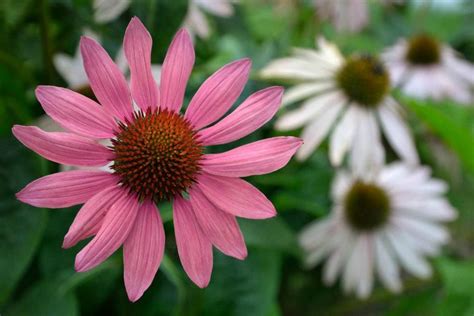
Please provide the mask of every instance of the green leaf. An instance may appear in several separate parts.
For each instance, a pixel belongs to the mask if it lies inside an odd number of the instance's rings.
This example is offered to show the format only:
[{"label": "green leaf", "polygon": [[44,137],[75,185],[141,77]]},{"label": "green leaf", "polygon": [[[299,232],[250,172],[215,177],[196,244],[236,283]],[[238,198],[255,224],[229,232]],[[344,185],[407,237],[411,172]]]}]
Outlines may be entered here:
[{"label": "green leaf", "polygon": [[[417,115],[419,119],[423,120],[453,151],[455,151],[465,166],[472,171],[474,171],[474,134],[471,128],[460,124],[458,119],[454,119],[452,112],[465,111],[470,111],[466,109],[455,109],[456,105],[451,105],[446,103],[438,104],[434,104],[430,102],[425,102],[403,97],[400,102],[405,105]],[[474,117],[471,112],[471,121]],[[447,113],[448,109],[452,113]]]},{"label": "green leaf", "polygon": [[272,219],[262,220],[255,220],[239,219],[239,223],[247,245],[255,247],[276,250],[298,256],[300,253],[298,245],[294,233],[282,219],[277,217]]},{"label": "green leaf", "polygon": [[6,24],[10,26],[14,26],[21,21],[26,14],[29,6],[31,5],[32,0],[3,0],[0,4],[0,12],[1,16],[5,19]]},{"label": "green leaf", "polygon": [[462,262],[455,261],[445,258],[437,260],[437,266],[440,273],[442,279],[447,291],[451,293],[469,295],[474,299],[474,260]]},{"label": "green leaf", "polygon": [[212,279],[208,288],[204,290],[202,300],[203,308],[202,315],[213,316],[221,315],[234,316],[263,315],[270,315],[273,310],[277,297],[280,279],[281,256],[274,251],[260,249],[258,250],[250,250],[248,258],[242,262],[216,252],[215,251],[214,268]]},{"label": "green leaf", "polygon": [[456,261],[446,258],[440,258],[436,263],[443,282],[445,295],[439,302],[439,309],[437,315],[463,315],[468,316],[474,314],[474,261]]},{"label": "green leaf", "polygon": [[79,310],[77,301],[74,293],[61,290],[61,278],[54,280],[46,279],[34,285],[12,306],[6,311],[5,315],[10,316],[26,315],[49,316],[72,316],[79,315]]},{"label": "green leaf", "polygon": [[19,143],[10,139],[2,139],[0,143],[2,150],[0,157],[0,195],[0,286],[0,306],[4,304],[25,272],[40,242],[47,220],[47,215],[45,210],[33,208],[17,201],[14,194],[21,188],[40,174],[39,160],[30,152]]}]

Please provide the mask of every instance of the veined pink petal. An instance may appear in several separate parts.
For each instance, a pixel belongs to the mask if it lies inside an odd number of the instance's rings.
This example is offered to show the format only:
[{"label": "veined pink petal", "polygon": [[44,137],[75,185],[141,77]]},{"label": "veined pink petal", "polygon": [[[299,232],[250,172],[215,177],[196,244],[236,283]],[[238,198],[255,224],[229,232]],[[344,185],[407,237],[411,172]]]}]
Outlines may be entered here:
[{"label": "veined pink petal", "polygon": [[256,188],[249,183],[239,178],[233,178],[209,175],[210,174],[202,174],[198,180],[198,185],[206,197],[218,208],[235,216],[253,219],[264,219],[272,217],[276,215],[276,211],[272,203]]},{"label": "veined pink petal", "polygon": [[176,112],[179,112],[183,102],[186,86],[194,64],[195,56],[193,45],[189,34],[185,29],[181,29],[175,36],[169,47],[163,63],[160,82],[161,86],[160,90],[161,94],[160,108]]},{"label": "veined pink petal", "polygon": [[52,86],[39,86],[36,90],[36,96],[46,113],[66,129],[84,136],[94,138],[109,138],[114,137],[114,131],[117,126],[112,117],[98,104],[92,100],[82,95],[71,90]]},{"label": "veined pink petal", "polygon": [[101,190],[84,204],[77,214],[66,235],[63,242],[63,248],[69,248],[77,244],[78,242],[95,234],[99,231],[104,219],[106,212],[115,202],[119,196],[125,192],[118,186],[115,184],[113,185]]},{"label": "veined pink petal", "polygon": [[159,104],[159,92],[157,84],[153,77],[151,69],[151,61],[152,39],[149,33],[138,17],[133,17],[126,30],[124,40],[124,50],[130,69],[131,77],[130,81],[131,91],[133,98],[140,108],[145,111],[149,108],[157,109]]},{"label": "veined pink petal", "polygon": [[272,118],[280,106],[283,93],[283,87],[269,87],[255,93],[250,96],[232,113],[214,125],[198,132],[200,140],[205,146],[222,144],[231,142],[241,138],[251,133],[259,128]]},{"label": "veined pink petal", "polygon": [[243,177],[270,173],[279,169],[286,165],[291,158],[302,143],[301,139],[294,137],[283,137],[275,137],[258,141],[238,147],[229,151],[222,153],[205,155],[202,160],[202,165],[203,171],[211,174],[229,177]]},{"label": "veined pink petal", "polygon": [[173,216],[176,240],[179,257],[184,269],[191,280],[202,289],[209,284],[213,266],[213,255],[211,242],[207,239],[198,223],[190,202],[180,197],[175,197],[173,207]]},{"label": "veined pink petal", "polygon": [[137,301],[150,286],[159,267],[163,256],[165,243],[165,237],[162,220],[156,207],[153,202],[147,200],[139,209],[134,225],[123,246],[124,270],[124,277],[125,285],[129,300],[133,302]]},{"label": "veined pink petal", "polygon": [[122,245],[128,236],[130,231],[134,224],[135,219],[139,209],[139,203],[137,197],[129,194],[124,190],[118,197],[115,202],[106,213],[103,223],[99,231],[95,237],[76,255],[75,266],[76,271],[81,272],[87,271],[97,266],[105,260]]},{"label": "veined pink petal", "polygon": [[92,140],[74,134],[61,132],[45,132],[38,128],[33,126],[25,126],[15,125],[12,130],[16,138],[27,147],[47,159],[61,164],[79,166],[105,166],[114,156],[113,152],[102,145]]},{"label": "veined pink petal", "polygon": [[206,126],[214,122],[223,116],[235,102],[243,90],[248,78],[251,65],[250,59],[241,59],[226,65],[217,71],[203,83],[192,99],[185,114],[185,118],[188,119],[196,130]]},{"label": "veined pink petal", "polygon": [[19,200],[23,202],[37,207],[58,208],[68,207],[86,202],[88,200],[106,187],[114,185],[118,182],[117,177],[107,172],[101,171],[76,170],[72,171],[61,172],[45,176],[30,183],[18,193],[16,195]]},{"label": "veined pink petal", "polygon": [[93,39],[83,36],[80,42],[80,47],[85,70],[89,79],[91,87],[96,97],[106,110],[117,118],[123,121],[126,119],[132,119],[133,110],[131,97],[126,80],[123,74],[104,49]]},{"label": "veined pink petal", "polygon": [[211,203],[197,186],[194,186],[190,191],[190,200],[194,213],[201,228],[205,235],[212,243],[215,246],[226,255],[242,260],[247,256],[247,250],[245,242],[235,217],[223,211],[218,209]]}]

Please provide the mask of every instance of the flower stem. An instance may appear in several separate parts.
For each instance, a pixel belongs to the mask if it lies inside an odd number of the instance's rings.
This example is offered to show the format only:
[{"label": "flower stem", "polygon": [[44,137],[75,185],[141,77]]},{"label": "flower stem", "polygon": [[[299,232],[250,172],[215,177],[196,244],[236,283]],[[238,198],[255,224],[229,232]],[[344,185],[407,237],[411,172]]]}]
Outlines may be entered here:
[{"label": "flower stem", "polygon": [[40,6],[39,15],[40,29],[42,49],[43,61],[44,66],[46,74],[46,79],[48,83],[52,83],[54,72],[52,58],[52,51],[50,35],[49,23],[48,0],[39,0],[39,8]]}]

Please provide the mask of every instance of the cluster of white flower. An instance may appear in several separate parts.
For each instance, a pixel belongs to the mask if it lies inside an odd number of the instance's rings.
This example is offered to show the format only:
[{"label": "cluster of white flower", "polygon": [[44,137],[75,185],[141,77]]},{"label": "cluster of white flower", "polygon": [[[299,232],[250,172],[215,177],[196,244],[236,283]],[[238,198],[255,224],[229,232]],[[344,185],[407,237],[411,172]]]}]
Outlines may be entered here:
[{"label": "cluster of white flower", "polygon": [[[295,48],[291,56],[272,60],[260,73],[261,78],[296,83],[284,93],[282,113],[276,123],[276,129],[285,131],[302,128],[301,136],[305,142],[296,154],[300,161],[305,161],[329,134],[329,160],[334,167],[342,167],[347,153],[347,167],[339,170],[334,181],[331,195],[334,205],[328,216],[309,225],[300,235],[300,242],[307,255],[306,262],[310,268],[327,258],[322,277],[326,284],[333,284],[340,274],[344,291],[356,293],[359,298],[366,298],[371,294],[376,274],[384,286],[395,293],[402,289],[399,267],[420,278],[431,276],[431,269],[424,257],[438,254],[441,246],[448,241],[449,235],[442,222],[455,219],[457,213],[444,196],[448,187],[443,181],[432,179],[430,169],[420,165],[416,147],[402,107],[390,93],[397,86],[407,95],[424,99],[452,99],[462,104],[473,103],[474,66],[461,58],[447,45],[426,34],[421,34],[399,42],[384,51],[380,58],[363,54],[344,57],[336,46],[322,37],[316,40],[317,49]],[[367,2],[358,0],[338,1],[319,0],[314,2],[320,17],[332,20],[337,30],[356,32],[368,23]],[[382,136],[401,161],[387,164]],[[288,109],[293,103],[302,103],[297,108]]]}]

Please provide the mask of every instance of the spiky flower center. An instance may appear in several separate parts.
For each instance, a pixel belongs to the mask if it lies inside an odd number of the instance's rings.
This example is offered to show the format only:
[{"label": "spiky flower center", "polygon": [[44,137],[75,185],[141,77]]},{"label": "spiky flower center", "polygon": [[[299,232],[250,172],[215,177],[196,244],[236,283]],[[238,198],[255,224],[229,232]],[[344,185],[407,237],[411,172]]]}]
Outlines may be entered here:
[{"label": "spiky flower center", "polygon": [[362,231],[370,231],[380,227],[387,222],[390,212],[390,201],[386,192],[382,189],[374,184],[357,181],[353,185],[347,194],[344,201],[345,213],[348,222],[354,229]]},{"label": "spiky flower center", "polygon": [[441,51],[439,42],[433,38],[425,34],[423,34],[418,36],[411,38],[408,44],[408,48],[406,54],[406,58],[408,62],[415,65],[419,65],[426,66],[435,64],[439,63],[441,56]]},{"label": "spiky flower center", "polygon": [[355,56],[348,59],[343,67],[338,71],[336,79],[340,87],[349,99],[364,107],[372,108],[378,106],[388,92],[390,83],[388,74],[382,64],[377,58],[367,55],[362,55],[360,56]]},{"label": "spiky flower center", "polygon": [[135,113],[133,121],[120,124],[120,131],[112,142],[115,155],[112,168],[120,177],[122,185],[138,196],[140,200],[147,199],[152,199],[156,201],[167,200],[178,194],[187,190],[193,184],[200,169],[199,162],[203,152],[203,148],[197,138],[188,121],[178,114],[165,110],[160,112],[150,112],[144,113],[140,111]]}]

